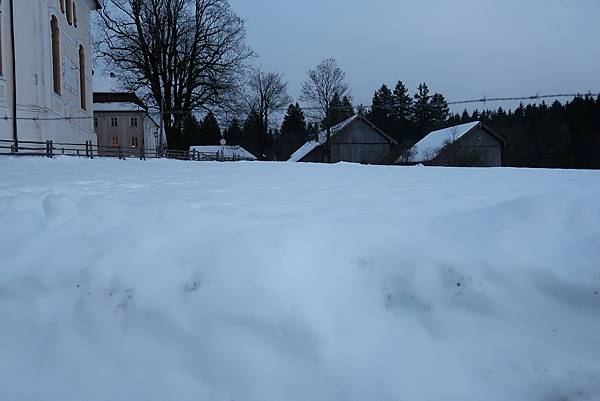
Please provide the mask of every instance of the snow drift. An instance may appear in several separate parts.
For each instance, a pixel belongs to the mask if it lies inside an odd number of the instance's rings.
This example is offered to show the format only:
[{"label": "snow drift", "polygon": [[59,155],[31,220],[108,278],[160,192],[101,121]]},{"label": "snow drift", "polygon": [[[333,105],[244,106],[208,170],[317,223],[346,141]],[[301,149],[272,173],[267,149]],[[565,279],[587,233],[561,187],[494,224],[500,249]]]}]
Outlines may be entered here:
[{"label": "snow drift", "polygon": [[600,176],[599,172],[501,169],[461,169],[255,163],[228,164],[157,161],[3,159],[0,167],[0,399],[59,401],[201,400],[246,401],[287,400],[409,400],[565,401],[600,399]]}]

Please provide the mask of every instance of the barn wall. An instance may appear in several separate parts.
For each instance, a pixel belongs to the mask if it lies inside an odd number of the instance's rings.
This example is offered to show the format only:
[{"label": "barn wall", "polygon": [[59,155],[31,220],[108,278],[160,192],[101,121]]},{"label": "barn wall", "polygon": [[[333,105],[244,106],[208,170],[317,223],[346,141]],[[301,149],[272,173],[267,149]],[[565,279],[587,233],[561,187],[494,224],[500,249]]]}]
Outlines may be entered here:
[{"label": "barn wall", "polygon": [[458,165],[462,166],[485,167],[501,167],[502,149],[503,145],[501,141],[491,134],[485,129],[481,127],[477,128],[466,134],[455,143],[454,147],[450,147],[442,152],[433,160],[427,164],[442,166],[454,166]]},{"label": "barn wall", "polygon": [[332,138],[332,162],[344,161],[349,162],[375,164],[385,164],[389,163],[391,147],[390,141],[364,121],[359,119],[346,127],[339,133]]}]

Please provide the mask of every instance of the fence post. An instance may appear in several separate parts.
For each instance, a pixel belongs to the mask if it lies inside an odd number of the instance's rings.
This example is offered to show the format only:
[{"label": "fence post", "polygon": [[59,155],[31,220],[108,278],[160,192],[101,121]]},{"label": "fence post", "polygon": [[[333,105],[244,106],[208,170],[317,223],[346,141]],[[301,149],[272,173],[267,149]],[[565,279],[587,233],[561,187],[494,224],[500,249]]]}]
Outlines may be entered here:
[{"label": "fence post", "polygon": [[50,158],[54,157],[53,156],[53,149],[54,151],[53,144],[53,140],[51,140],[49,141],[50,149],[49,147],[50,154]]},{"label": "fence post", "polygon": [[93,145],[91,139],[90,142],[90,159],[93,159],[94,158],[93,149]]}]

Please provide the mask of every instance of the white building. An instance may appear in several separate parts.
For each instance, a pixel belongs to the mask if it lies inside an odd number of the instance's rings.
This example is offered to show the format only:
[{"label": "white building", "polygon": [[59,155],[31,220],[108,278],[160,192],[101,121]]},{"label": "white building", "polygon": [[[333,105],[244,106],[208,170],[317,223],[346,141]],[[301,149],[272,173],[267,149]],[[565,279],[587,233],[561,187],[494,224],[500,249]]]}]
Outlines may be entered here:
[{"label": "white building", "polygon": [[123,152],[136,156],[142,148],[147,153],[151,153],[163,147],[167,143],[163,130],[161,135],[160,124],[149,113],[147,108],[135,93],[121,92],[98,92],[93,95],[94,125],[97,136],[98,151],[100,155],[115,155],[115,151]]},{"label": "white building", "polygon": [[91,12],[101,7],[97,0],[0,0],[0,140],[37,141],[52,140],[56,142],[83,143],[87,141],[97,142],[93,127],[91,53],[92,49],[91,28]]}]

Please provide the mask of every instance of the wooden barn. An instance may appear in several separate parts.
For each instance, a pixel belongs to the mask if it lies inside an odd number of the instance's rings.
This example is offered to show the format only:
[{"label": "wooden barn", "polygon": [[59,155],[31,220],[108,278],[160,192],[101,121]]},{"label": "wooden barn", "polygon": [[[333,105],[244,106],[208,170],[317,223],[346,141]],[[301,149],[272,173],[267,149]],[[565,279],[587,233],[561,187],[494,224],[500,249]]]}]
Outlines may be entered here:
[{"label": "wooden barn", "polygon": [[[356,115],[331,128],[331,162],[349,162],[371,164],[389,164],[394,160],[391,159],[392,147],[398,143],[374,125],[363,116]],[[292,155],[289,161],[294,162],[325,162],[326,140],[326,131],[318,134],[318,139],[307,142]]]},{"label": "wooden barn", "polygon": [[426,165],[439,166],[476,167],[500,167],[502,163],[502,151],[505,144],[504,140],[481,122],[477,121],[455,126],[431,132],[422,139],[407,152],[396,160],[396,164],[410,164],[421,163]]}]

